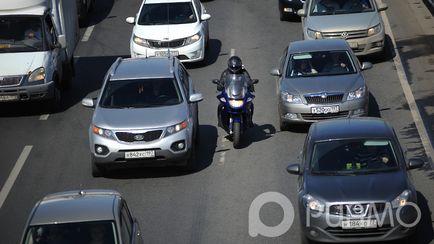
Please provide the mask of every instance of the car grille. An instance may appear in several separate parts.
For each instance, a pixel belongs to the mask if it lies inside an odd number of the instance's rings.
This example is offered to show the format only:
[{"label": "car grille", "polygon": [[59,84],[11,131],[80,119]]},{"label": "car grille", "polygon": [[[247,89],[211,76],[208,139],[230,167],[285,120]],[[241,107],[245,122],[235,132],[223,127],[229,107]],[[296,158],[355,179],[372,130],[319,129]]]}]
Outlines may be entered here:
[{"label": "car grille", "polygon": [[21,82],[23,78],[23,76],[8,76],[4,77],[0,77],[0,86],[13,86],[20,85]]},{"label": "car grille", "polygon": [[348,117],[349,113],[348,111],[341,111],[343,112],[324,114],[316,114],[306,113],[302,113],[301,116],[304,120],[322,120],[338,118],[344,117]]},{"label": "car grille", "polygon": [[185,39],[176,39],[178,40],[166,41],[153,41],[149,40],[148,43],[149,43],[151,47],[156,48],[175,48],[180,47],[184,45]]},{"label": "car grille", "polygon": [[120,132],[116,132],[116,134],[117,138],[121,141],[128,142],[148,142],[156,140],[160,138],[163,132],[162,130],[153,130],[155,131],[149,131],[144,133],[140,133]]},{"label": "car grille", "polygon": [[340,227],[330,227],[326,228],[326,231],[336,237],[343,238],[357,238],[380,236],[384,235],[389,232],[392,228],[390,225],[384,225],[382,226],[377,228],[367,229],[343,229]]},{"label": "car grille", "polygon": [[[329,213],[332,215],[351,217],[351,214],[349,208],[351,209],[351,205],[349,204],[339,204],[337,205],[331,205],[329,208]],[[374,203],[372,204],[360,204],[362,205],[364,209],[369,208],[367,212],[368,215],[372,215],[376,213],[379,214],[384,212],[386,205],[385,203]]]},{"label": "car grille", "polygon": [[368,31],[366,30],[359,30],[357,31],[331,32],[323,32],[321,33],[323,38],[328,39],[349,39],[364,38],[368,36]]},{"label": "car grille", "polygon": [[344,94],[329,94],[325,93],[323,94],[317,94],[305,95],[305,98],[308,104],[326,104],[337,103],[341,103],[343,99]]}]

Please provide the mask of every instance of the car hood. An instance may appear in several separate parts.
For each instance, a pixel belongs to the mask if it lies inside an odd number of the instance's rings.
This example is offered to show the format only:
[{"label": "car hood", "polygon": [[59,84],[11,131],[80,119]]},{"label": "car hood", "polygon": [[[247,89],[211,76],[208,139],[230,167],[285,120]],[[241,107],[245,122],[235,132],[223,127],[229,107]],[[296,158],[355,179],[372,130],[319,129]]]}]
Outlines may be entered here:
[{"label": "car hood", "polygon": [[352,31],[359,30],[363,30],[368,29],[380,23],[380,18],[378,12],[373,12],[346,14],[329,15],[319,16],[309,16],[306,20],[306,27],[317,31],[326,32]]},{"label": "car hood", "polygon": [[46,52],[23,52],[19,53],[0,53],[0,76],[17,75],[26,75],[36,69],[44,65],[45,61],[47,57]]},{"label": "car hood", "polygon": [[180,104],[178,105],[168,106],[164,107],[148,108],[117,109],[102,108],[100,107],[96,108],[93,118],[93,124],[106,129],[119,130],[139,129],[156,128],[167,127],[181,122],[188,118],[188,110],[186,104]]},{"label": "car hood", "polygon": [[310,175],[306,176],[306,193],[318,198],[326,202],[375,201],[391,201],[401,194],[405,190],[410,189],[407,180],[407,176],[405,171],[392,172],[352,176],[328,176]]},{"label": "car hood", "polygon": [[190,23],[188,24],[164,25],[136,25],[134,28],[133,33],[137,36],[144,39],[157,40],[174,40],[188,37],[192,36],[196,34],[200,31],[200,25],[197,23]]},{"label": "car hood", "polygon": [[323,92],[338,92],[347,93],[355,90],[365,85],[364,77],[360,74],[352,74],[350,75],[322,76],[316,77],[311,77],[291,78],[283,80],[281,85],[281,89],[291,94],[305,94]]}]

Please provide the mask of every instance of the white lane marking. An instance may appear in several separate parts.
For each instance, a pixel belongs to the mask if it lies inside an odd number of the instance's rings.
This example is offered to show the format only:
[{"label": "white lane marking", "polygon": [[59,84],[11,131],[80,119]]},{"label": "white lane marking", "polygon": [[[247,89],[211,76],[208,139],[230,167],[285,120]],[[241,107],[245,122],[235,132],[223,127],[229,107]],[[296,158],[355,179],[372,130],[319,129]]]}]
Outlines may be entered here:
[{"label": "white lane marking", "polygon": [[390,24],[389,20],[385,11],[382,11],[382,15],[384,23],[386,27],[386,32],[390,37],[392,41],[396,54],[394,61],[399,80],[410,109],[411,113],[420,137],[427,156],[432,168],[434,168],[434,164],[433,159],[434,153],[433,146],[432,146],[428,135],[428,131],[423,122],[420,112],[418,108],[407,77],[402,61],[399,50],[398,49],[396,43]]},{"label": "white lane marking", "polygon": [[87,42],[89,39],[95,26],[96,25],[91,25],[93,26],[89,26],[86,30],[81,40],[83,42]]},{"label": "white lane marking", "polygon": [[26,145],[23,150],[18,159],[7,180],[1,190],[0,195],[0,208],[1,210],[2,206],[14,184],[14,183],[18,176],[23,166],[31,151],[33,146],[31,145]]},{"label": "white lane marking", "polygon": [[40,116],[39,120],[48,120],[48,118],[50,114],[44,114]]},{"label": "white lane marking", "polygon": [[231,48],[230,51],[230,57],[235,56],[235,49]]}]

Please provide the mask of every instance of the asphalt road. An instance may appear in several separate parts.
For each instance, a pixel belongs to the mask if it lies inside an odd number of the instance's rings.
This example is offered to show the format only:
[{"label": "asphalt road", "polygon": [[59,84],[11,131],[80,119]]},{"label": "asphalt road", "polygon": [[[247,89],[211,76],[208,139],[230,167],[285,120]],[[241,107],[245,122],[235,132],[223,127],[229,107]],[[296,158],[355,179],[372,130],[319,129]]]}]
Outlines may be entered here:
[{"label": "asphalt road", "polygon": [[[90,160],[87,133],[92,111],[81,106],[81,98],[96,96],[106,71],[117,56],[129,56],[129,42],[132,26],[125,22],[126,17],[135,15],[140,4],[139,0],[107,0],[98,1],[89,26],[95,26],[88,41],[80,43],[76,52],[76,63],[77,75],[70,89],[65,92],[62,112],[43,117],[47,112],[43,104],[0,105],[0,186],[5,183],[25,145],[33,146],[28,157],[0,211],[0,242],[4,244],[18,243],[27,217],[36,201],[46,194],[66,190],[90,188],[110,188],[120,191],[126,199],[134,216],[138,218],[144,238],[149,243],[300,243],[297,215],[289,231],[277,238],[250,237],[248,230],[248,211],[251,203],[259,194],[270,191],[282,193],[295,204],[297,178],[286,174],[286,166],[292,162],[297,162],[306,133],[306,128],[282,132],[278,128],[275,79],[269,75],[270,68],[277,66],[278,59],[287,43],[301,38],[301,24],[297,22],[280,22],[278,16],[277,1],[218,0],[204,2],[212,18],[210,22],[210,51],[202,64],[186,65],[194,80],[196,90],[202,92],[205,98],[200,104],[201,142],[197,157],[202,169],[192,174],[186,174],[173,168],[141,169],[125,170],[113,173],[104,178],[92,178],[90,171]],[[252,77],[261,80],[256,87],[255,111],[254,122],[258,125],[247,133],[243,149],[234,150],[230,142],[224,139],[225,132],[217,127],[216,109],[217,103],[215,88],[210,79],[219,77],[232,51],[241,56]],[[381,117],[391,122],[409,156],[426,157],[396,72],[393,60],[394,51],[392,47],[384,59],[368,59],[374,62],[374,68],[365,73],[371,93],[371,115]],[[413,172],[423,215],[421,227],[418,236],[418,244],[434,243],[433,217],[431,213],[434,208],[433,172],[427,168]],[[269,204],[264,206],[260,214],[264,223],[271,226],[279,224],[282,219],[282,209],[276,204]],[[396,7],[388,10],[388,15],[399,16],[404,9]],[[391,21],[392,26],[400,25],[401,19],[394,17]],[[394,1],[398,7],[402,1]]]}]

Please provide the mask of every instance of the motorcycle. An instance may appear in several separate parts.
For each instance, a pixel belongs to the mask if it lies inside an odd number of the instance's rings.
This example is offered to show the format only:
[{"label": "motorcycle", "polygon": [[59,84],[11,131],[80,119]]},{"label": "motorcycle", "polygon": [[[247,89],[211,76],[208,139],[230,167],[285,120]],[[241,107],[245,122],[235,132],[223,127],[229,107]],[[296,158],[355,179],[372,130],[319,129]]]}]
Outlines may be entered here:
[{"label": "motorcycle", "polygon": [[[241,140],[241,136],[245,130],[246,131],[249,126],[249,116],[251,116],[253,108],[252,100],[256,97],[249,91],[246,78],[244,75],[236,74],[230,74],[225,77],[224,84],[221,84],[218,79],[213,80],[212,82],[217,85],[217,89],[220,93],[216,96],[220,103],[218,113],[219,124],[232,138],[234,148],[239,148]],[[258,79],[253,79],[252,81],[253,85],[258,83]]]}]

